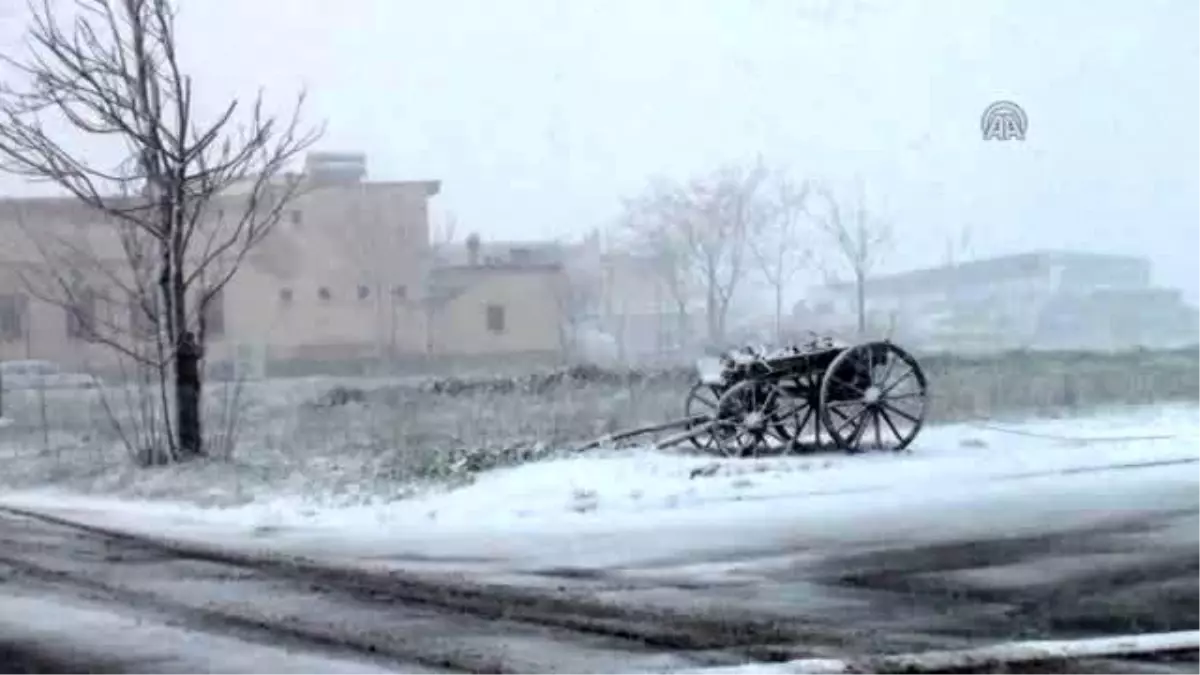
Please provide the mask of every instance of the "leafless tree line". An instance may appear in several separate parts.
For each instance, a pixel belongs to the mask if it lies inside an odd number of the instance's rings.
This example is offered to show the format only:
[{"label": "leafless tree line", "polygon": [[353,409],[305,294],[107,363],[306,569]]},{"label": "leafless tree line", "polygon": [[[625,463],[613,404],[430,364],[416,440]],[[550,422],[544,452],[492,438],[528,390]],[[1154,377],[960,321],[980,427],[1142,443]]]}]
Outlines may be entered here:
[{"label": "leafless tree line", "polygon": [[151,444],[154,451],[177,460],[205,454],[201,424],[201,379],[196,369],[208,337],[213,304],[251,250],[264,240],[303,185],[285,172],[293,159],[318,140],[321,129],[302,125],[303,93],[283,118],[267,113],[261,94],[248,104],[232,99],[214,116],[202,117],[193,80],[183,69],[177,48],[175,8],[171,0],[77,0],[72,4],[30,0],[26,56],[0,55],[7,78],[0,86],[0,169],[33,181],[48,182],[74,198],[85,214],[74,228],[54,228],[14,212],[26,246],[37,251],[39,264],[27,266],[21,274],[30,295],[68,309],[68,330],[116,351],[135,364],[155,398],[146,404],[154,421],[152,438],[126,439],[128,444]]},{"label": "leafless tree line", "polygon": [[797,178],[785,169],[769,167],[760,159],[747,164],[730,164],[685,181],[655,180],[641,193],[625,201],[620,225],[627,254],[649,258],[661,284],[667,289],[681,325],[689,325],[693,312],[705,317],[705,337],[712,346],[726,343],[731,306],[740,291],[756,278],[770,288],[773,299],[775,340],[783,341],[786,297],[800,273],[813,270],[828,280],[848,275],[855,290],[856,325],[860,335],[867,330],[867,281],[891,242],[891,224],[871,211],[861,193],[847,200],[821,181]]}]

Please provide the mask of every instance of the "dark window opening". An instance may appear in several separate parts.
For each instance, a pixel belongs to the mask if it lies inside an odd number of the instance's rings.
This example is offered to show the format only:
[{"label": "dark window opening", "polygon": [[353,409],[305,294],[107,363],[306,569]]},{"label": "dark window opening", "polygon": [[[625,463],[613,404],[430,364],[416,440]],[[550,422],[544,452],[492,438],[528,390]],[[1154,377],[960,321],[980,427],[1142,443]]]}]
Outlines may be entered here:
[{"label": "dark window opening", "polygon": [[280,301],[286,304],[290,304],[293,299],[293,289],[284,287],[286,288],[281,289],[279,293],[279,297]]},{"label": "dark window opening", "polygon": [[505,307],[500,305],[488,305],[486,308],[486,322],[487,330],[494,333],[503,333],[506,329],[506,320]]},{"label": "dark window opening", "polygon": [[66,326],[68,339],[79,340],[92,340],[95,336],[96,310],[96,297],[93,291],[86,289],[76,293],[66,308],[67,321]]},{"label": "dark window opening", "polygon": [[403,285],[397,285],[392,288],[392,295],[395,300],[406,300],[408,296],[407,291],[407,287]]},{"label": "dark window opening", "polygon": [[25,325],[28,308],[28,298],[23,295],[12,294],[0,296],[0,341],[13,341],[21,339],[25,334]]},{"label": "dark window opening", "polygon": [[359,285],[357,289],[357,296],[359,300],[363,300],[367,299],[370,295],[370,288],[366,285]]},{"label": "dark window opening", "polygon": [[318,298],[323,301],[329,301],[331,298],[331,293],[328,287],[321,286],[318,290]]}]

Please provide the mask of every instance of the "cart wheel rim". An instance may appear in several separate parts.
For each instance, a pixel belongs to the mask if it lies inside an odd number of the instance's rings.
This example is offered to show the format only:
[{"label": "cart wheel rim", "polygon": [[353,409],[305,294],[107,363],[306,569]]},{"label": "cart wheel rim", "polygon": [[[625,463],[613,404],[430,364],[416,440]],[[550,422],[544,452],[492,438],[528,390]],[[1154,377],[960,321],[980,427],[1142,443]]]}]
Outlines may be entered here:
[{"label": "cart wheel rim", "polygon": [[905,351],[888,342],[872,342],[849,347],[837,355],[826,369],[821,383],[819,407],[823,426],[837,447],[848,452],[857,452],[867,449],[903,450],[914,440],[923,425],[928,396],[926,379],[915,359]]},{"label": "cart wheel rim", "polygon": [[[689,421],[686,428],[691,429],[709,422],[716,417],[719,402],[722,392],[721,388],[717,385],[701,382],[694,384],[685,401],[685,416]],[[698,432],[690,437],[689,441],[695,448],[704,452],[713,452],[714,437],[710,430],[709,432]]]},{"label": "cart wheel rim", "polygon": [[713,432],[715,448],[722,455],[732,457],[751,457],[774,451],[787,452],[793,439],[792,434],[785,424],[785,418],[793,409],[786,391],[777,383],[751,380],[738,383],[725,392],[721,399]]}]

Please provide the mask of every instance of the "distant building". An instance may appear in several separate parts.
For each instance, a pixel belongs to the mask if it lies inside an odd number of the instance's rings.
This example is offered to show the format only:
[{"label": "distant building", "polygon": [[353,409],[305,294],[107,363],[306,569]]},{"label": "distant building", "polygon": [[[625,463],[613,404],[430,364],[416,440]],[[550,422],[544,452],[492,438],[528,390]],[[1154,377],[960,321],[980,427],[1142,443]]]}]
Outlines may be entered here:
[{"label": "distant building", "polygon": [[[282,214],[279,224],[252,250],[209,309],[208,355],[210,362],[237,358],[247,350],[267,354],[271,358],[336,358],[388,351],[420,354],[426,352],[426,313],[421,305],[428,264],[428,200],[439,192],[438,181],[368,181],[354,156],[314,153],[306,163],[306,174],[279,176],[279,180],[303,180],[303,189]],[[101,215],[69,197],[8,199],[0,203],[0,359],[38,358],[103,368],[117,357],[114,351],[77,328],[79,313],[33,296],[21,272],[45,269],[45,258],[24,232],[36,232],[84,251],[99,264],[84,265],[77,281],[101,297],[121,294],[110,291],[115,278],[129,268],[116,229]],[[84,319],[129,332],[135,328],[131,308],[82,307]],[[244,191],[235,186],[211,203],[208,219],[231,221],[240,216]]]},{"label": "distant building", "polygon": [[[377,356],[401,360],[514,358],[651,360],[678,358],[695,350],[705,335],[703,305],[691,296],[680,306],[654,259],[632,252],[606,249],[597,233],[575,242],[487,240],[475,234],[459,242],[431,242],[428,204],[442,189],[436,180],[380,181],[369,179],[365,154],[320,152],[307,155],[302,173],[279,175],[277,183],[298,182],[303,189],[282,214],[279,224],[251,250],[208,310],[207,362],[348,361]],[[79,318],[137,331],[132,310],[94,302],[76,312],[34,296],[22,281],[27,272],[45,267],[43,254],[21,234],[28,229],[77,246],[102,263],[72,279],[86,289],[104,291],[128,271],[117,227],[72,198],[0,199],[0,360],[37,358],[100,369],[116,365],[117,352],[81,331]],[[237,184],[211,203],[205,217],[228,223],[240,215],[249,185]]]},{"label": "distant building", "polygon": [[563,320],[559,297],[564,280],[563,265],[556,263],[527,263],[493,262],[485,263],[435,267],[431,272],[428,303],[429,319],[428,350],[431,355],[471,356],[508,355],[555,357],[563,351]]},{"label": "distant building", "polygon": [[[435,246],[432,278],[440,296],[449,294],[468,302],[464,284],[477,285],[476,296],[494,298],[485,304],[516,306],[525,318],[521,320],[522,344],[547,345],[553,330],[565,357],[591,360],[641,361],[672,357],[695,343],[703,316],[694,301],[681,307],[676,303],[653,260],[622,250],[605,250],[596,232],[576,242],[483,240],[473,235],[463,242]],[[478,344],[503,342],[497,336],[477,335]],[[527,288],[506,300],[502,299],[516,284]],[[465,331],[454,343],[464,349]],[[448,335],[446,327],[433,334]],[[556,289],[551,294],[541,289]]]},{"label": "distant building", "polygon": [[[1151,286],[1151,262],[1140,257],[1064,251],[1045,251],[998,257],[872,278],[866,285],[866,305],[872,334],[891,334],[897,339],[931,348],[976,349],[1035,347],[1088,348],[1116,348],[1177,343],[1196,339],[1198,324],[1195,309],[1186,305],[1178,292]],[[852,334],[855,314],[855,285],[844,282],[817,288],[797,311],[797,323],[816,323],[826,330]]]}]

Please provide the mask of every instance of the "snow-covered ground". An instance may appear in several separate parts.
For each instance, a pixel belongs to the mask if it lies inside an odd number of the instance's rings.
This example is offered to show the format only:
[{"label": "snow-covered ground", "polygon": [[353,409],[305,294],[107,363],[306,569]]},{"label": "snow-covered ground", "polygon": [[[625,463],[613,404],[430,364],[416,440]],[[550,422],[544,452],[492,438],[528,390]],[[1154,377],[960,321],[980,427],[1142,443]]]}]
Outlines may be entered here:
[{"label": "snow-covered ground", "polygon": [[77,519],[180,538],[281,549],[338,559],[397,559],[412,567],[420,557],[441,568],[451,563],[527,567],[621,564],[696,551],[775,545],[781,537],[804,536],[809,544],[846,542],[847,538],[952,536],[955,528],[979,526],[965,514],[984,508],[999,528],[1047,526],[1046,519],[1096,519],[1120,509],[1154,509],[1161,500],[1195,502],[1200,452],[1200,411],[1192,404],[1117,410],[1090,418],[1033,421],[1000,425],[947,425],[926,428],[910,452],[901,454],[827,455],[732,461],[641,450],[605,451],[489,472],[458,488],[433,490],[405,499],[331,507],[314,498],[266,498],[232,508],[204,508],[167,501],[146,502],[36,491],[6,494],[0,502],[66,514]]},{"label": "snow-covered ground", "polygon": [[[361,498],[349,506],[332,506],[326,495],[262,495],[236,507],[199,507],[195,502],[88,496],[61,490],[23,490],[0,495],[0,502],[126,530],[238,548],[271,549],[350,565],[403,567],[441,573],[462,572],[511,583],[533,580],[528,574],[571,568],[603,568],[630,578],[668,574],[713,581],[754,574],[811,557],[847,550],[1071,530],[1131,517],[1196,511],[1195,485],[1200,481],[1200,406],[1134,407],[1090,417],[1018,423],[929,426],[908,454],[831,455],[755,460],[724,460],[635,449],[592,453],[486,472],[457,488],[427,489],[407,498]],[[1153,549],[1200,544],[1200,526],[1183,521],[1155,539]]]}]

